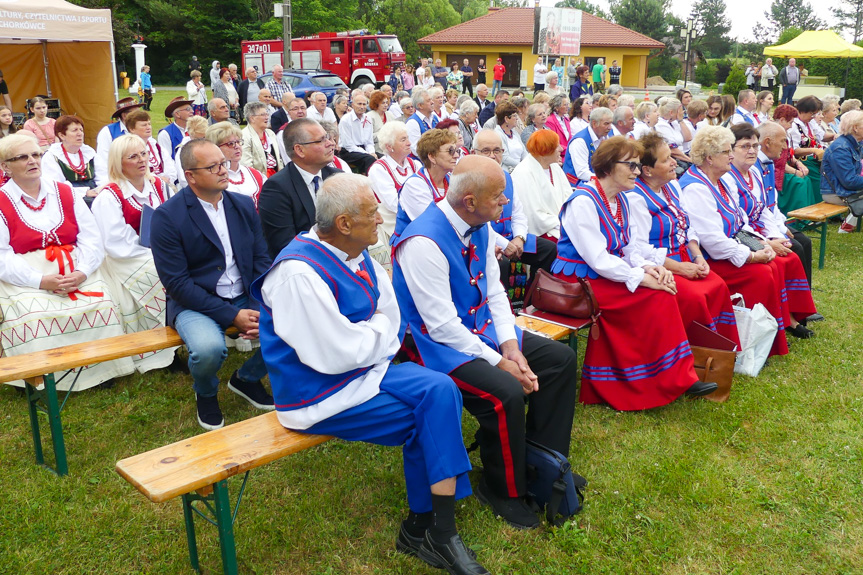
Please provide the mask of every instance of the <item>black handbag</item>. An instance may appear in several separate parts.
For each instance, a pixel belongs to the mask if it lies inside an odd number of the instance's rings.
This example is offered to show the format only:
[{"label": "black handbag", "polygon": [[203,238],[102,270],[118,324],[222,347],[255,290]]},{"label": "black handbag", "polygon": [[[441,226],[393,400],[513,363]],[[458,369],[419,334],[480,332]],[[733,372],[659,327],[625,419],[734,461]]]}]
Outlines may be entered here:
[{"label": "black handbag", "polygon": [[758,236],[744,229],[740,229],[732,238],[739,243],[747,247],[753,252],[759,251],[765,247],[762,239]]}]

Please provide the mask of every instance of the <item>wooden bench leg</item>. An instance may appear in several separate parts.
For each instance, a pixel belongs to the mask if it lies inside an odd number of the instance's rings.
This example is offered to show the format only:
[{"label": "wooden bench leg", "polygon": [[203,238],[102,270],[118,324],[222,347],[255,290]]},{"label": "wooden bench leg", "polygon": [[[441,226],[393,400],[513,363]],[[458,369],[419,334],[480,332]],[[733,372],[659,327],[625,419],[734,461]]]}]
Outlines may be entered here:
[{"label": "wooden bench leg", "polygon": [[[48,374],[43,377],[25,381],[25,389],[28,405],[36,462],[60,476],[68,475],[68,466],[59,405],[55,381],[53,374]],[[55,469],[45,465],[38,416],[39,411],[45,412],[48,417],[55,457]],[[44,383],[44,390],[35,389],[40,383]]]},{"label": "wooden bench leg", "polygon": [[827,226],[828,226],[826,219],[824,222],[820,224],[820,235],[819,258],[819,262],[818,269],[823,269],[826,252],[827,234],[828,230]]}]

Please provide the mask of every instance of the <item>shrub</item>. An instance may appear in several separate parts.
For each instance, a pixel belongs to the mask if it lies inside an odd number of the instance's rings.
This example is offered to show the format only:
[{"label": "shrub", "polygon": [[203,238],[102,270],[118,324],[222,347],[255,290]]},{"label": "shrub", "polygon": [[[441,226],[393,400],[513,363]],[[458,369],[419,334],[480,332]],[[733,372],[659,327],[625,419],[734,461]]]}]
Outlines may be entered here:
[{"label": "shrub", "polygon": [[743,68],[736,64],[731,69],[731,70],[725,81],[725,84],[723,88],[723,94],[730,94],[736,98],[739,92],[747,88],[746,79]]}]

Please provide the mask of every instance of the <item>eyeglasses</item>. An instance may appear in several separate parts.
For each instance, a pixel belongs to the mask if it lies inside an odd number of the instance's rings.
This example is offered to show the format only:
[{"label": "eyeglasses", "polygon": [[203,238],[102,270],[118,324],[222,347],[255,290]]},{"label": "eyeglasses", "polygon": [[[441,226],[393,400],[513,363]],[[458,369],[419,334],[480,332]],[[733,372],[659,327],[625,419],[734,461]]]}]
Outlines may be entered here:
[{"label": "eyeglasses", "polygon": [[755,143],[757,144],[749,144],[735,145],[734,148],[744,150],[744,151],[759,150],[761,146],[759,143]]},{"label": "eyeglasses", "polygon": [[226,142],[219,144],[219,147],[227,146],[229,147],[238,148],[243,146],[244,140],[240,139],[241,140],[234,140]]},{"label": "eyeglasses", "polygon": [[128,160],[134,162],[140,160],[147,160],[149,156],[149,151],[145,150],[141,152],[124,157]]},{"label": "eyeglasses", "polygon": [[294,145],[311,145],[320,144],[324,143],[328,141],[336,141],[328,135],[326,135],[321,138],[317,140],[305,142],[299,142]]},{"label": "eyeglasses", "polygon": [[496,155],[501,155],[504,153],[504,149],[500,148],[484,148],[477,150],[480,154],[485,156]]},{"label": "eyeglasses", "polygon": [[614,163],[620,164],[627,165],[632,173],[640,172],[642,168],[642,164],[638,162],[632,161],[618,161]]},{"label": "eyeglasses", "polygon": [[223,169],[227,170],[230,164],[226,159],[225,161],[214,164],[209,166],[192,168],[187,169],[187,171],[203,170],[207,170],[211,174],[218,175],[221,171]]},{"label": "eyeglasses", "polygon": [[448,148],[439,150],[440,153],[444,153],[451,156],[457,156],[459,153],[459,149],[456,147],[450,147]]},{"label": "eyeglasses", "polygon": [[29,154],[23,154],[7,159],[6,162],[26,161],[31,158],[38,161],[45,155],[41,152],[34,152]]}]

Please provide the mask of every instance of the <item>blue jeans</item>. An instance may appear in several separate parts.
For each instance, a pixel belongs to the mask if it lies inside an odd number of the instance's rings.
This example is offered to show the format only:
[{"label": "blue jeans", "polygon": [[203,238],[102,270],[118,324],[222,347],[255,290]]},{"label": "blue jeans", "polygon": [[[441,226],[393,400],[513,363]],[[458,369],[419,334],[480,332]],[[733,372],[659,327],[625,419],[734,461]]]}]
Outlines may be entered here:
[{"label": "blue jeans", "polygon": [[797,84],[789,84],[784,86],[783,86],[781,102],[782,104],[786,104],[793,105],[793,97],[796,90]]},{"label": "blue jeans", "polygon": [[502,89],[502,80],[494,80],[493,83],[491,95],[493,98],[497,91],[498,91]]},{"label": "blue jeans", "polygon": [[[219,383],[218,372],[227,357],[228,353],[224,338],[224,329],[210,317],[192,310],[184,310],[175,318],[175,328],[183,340],[189,352],[188,366],[194,381],[194,389],[197,395],[204,397],[211,397],[217,395]],[[238,377],[245,381],[257,381],[267,375],[267,370],[259,347],[250,359],[246,361],[238,371]],[[230,302],[241,309],[248,305],[248,295],[243,295]]]}]

